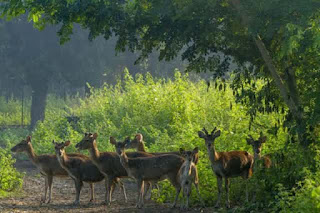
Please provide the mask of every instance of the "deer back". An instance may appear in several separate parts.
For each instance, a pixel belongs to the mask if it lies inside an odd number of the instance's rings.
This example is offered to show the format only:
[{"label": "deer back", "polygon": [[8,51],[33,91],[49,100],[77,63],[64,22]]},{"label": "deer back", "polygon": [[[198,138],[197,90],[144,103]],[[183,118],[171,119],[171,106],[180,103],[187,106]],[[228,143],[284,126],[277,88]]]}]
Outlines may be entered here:
[{"label": "deer back", "polygon": [[134,176],[136,178],[141,178],[145,180],[161,180],[165,178],[165,176],[170,175],[176,176],[178,173],[184,161],[185,160],[181,157],[176,155],[169,154],[165,155],[164,155],[148,157],[128,158],[128,166],[127,170],[129,170],[130,175]]},{"label": "deer back", "polygon": [[223,177],[235,177],[240,176],[246,173],[250,170],[249,175],[250,177],[252,174],[252,168],[254,161],[254,157],[247,152],[245,151],[231,151],[229,152],[218,152],[219,157],[212,165],[216,174],[217,175]]}]

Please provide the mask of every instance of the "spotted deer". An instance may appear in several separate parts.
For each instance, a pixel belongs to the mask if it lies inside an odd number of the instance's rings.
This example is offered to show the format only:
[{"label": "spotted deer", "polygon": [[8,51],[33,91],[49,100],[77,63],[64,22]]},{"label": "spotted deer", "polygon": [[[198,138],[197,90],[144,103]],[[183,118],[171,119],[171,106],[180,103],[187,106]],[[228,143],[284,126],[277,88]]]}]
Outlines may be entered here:
[{"label": "spotted deer", "polygon": [[[52,191],[53,177],[68,177],[68,175],[67,171],[63,169],[60,165],[56,156],[57,155],[50,155],[46,154],[42,155],[37,155],[34,150],[31,141],[31,136],[29,136],[24,140],[23,140],[12,148],[11,151],[19,153],[20,152],[25,152],[34,165],[40,170],[41,175],[43,175],[45,179],[45,186],[44,195],[41,199],[41,202],[48,203],[52,202],[51,201],[52,195]],[[94,187],[93,183],[89,183],[91,191],[91,197],[90,201],[91,203],[94,199]],[[83,158],[87,158],[86,156],[81,154],[74,153],[72,154],[68,154],[68,156],[78,156]],[[47,194],[49,188],[49,192],[48,199],[47,201]]]},{"label": "spotted deer", "polygon": [[74,180],[76,191],[76,198],[73,204],[75,205],[79,205],[80,203],[80,194],[83,184],[83,182],[94,183],[102,181],[104,178],[103,174],[102,174],[89,158],[85,157],[86,158],[79,156],[69,156],[66,154],[65,147],[69,146],[70,145],[70,141],[62,142],[60,143],[52,141],[53,145],[54,143],[55,151],[56,155],[61,167],[66,170],[69,176]]},{"label": "spotted deer", "polygon": [[185,151],[184,149],[180,148],[180,154],[184,159],[185,160],[180,169],[178,173],[177,178],[179,182],[182,189],[183,195],[183,200],[185,200],[185,196],[186,198],[186,202],[184,206],[184,201],[181,204],[181,209],[189,209],[189,198],[191,194],[192,189],[192,185],[193,183],[195,187],[201,203],[204,207],[204,203],[200,194],[199,189],[199,181],[197,168],[194,162],[193,163],[194,156],[198,154],[198,147],[197,147],[192,151]]},{"label": "spotted deer", "polygon": [[265,155],[261,156],[262,146],[262,144],[266,142],[267,138],[265,135],[264,137],[262,133],[260,133],[260,137],[256,141],[251,135],[247,135],[250,137],[245,140],[247,140],[247,144],[252,146],[254,152],[254,156],[255,164],[256,166],[258,162],[262,161],[263,163],[263,167],[266,168],[270,168],[272,163],[272,162],[269,155]]},{"label": "spotted deer", "polygon": [[[218,190],[218,199],[215,207],[219,207],[221,198],[222,186],[222,182],[223,178],[225,179],[226,201],[226,205],[228,209],[230,207],[229,194],[229,178],[241,176],[242,178],[246,180],[252,176],[252,171],[254,160],[253,156],[246,151],[217,152],[215,148],[215,144],[214,143],[216,138],[220,136],[221,131],[214,128],[210,135],[204,127],[203,130],[198,132],[199,137],[205,139],[205,144],[207,148],[208,154],[212,169],[217,178]],[[248,203],[248,192],[247,181],[245,181],[246,187],[246,200]]]},{"label": "spotted deer", "polygon": [[[145,144],[143,140],[143,135],[139,133],[137,134],[136,134],[135,138],[128,143],[126,147],[128,149],[133,148],[131,149],[136,149],[136,151],[145,152],[147,152],[145,148]],[[160,155],[169,154],[173,154],[181,156],[179,151],[173,151],[171,152],[155,152],[149,153],[156,156]],[[198,153],[194,155],[193,163],[194,162],[196,164],[198,163],[199,157]]]},{"label": "spotted deer", "polygon": [[129,176],[134,178],[137,182],[138,193],[137,200],[137,207],[142,208],[144,204],[144,181],[150,181],[154,182],[166,179],[168,179],[175,188],[176,190],[176,194],[174,202],[172,207],[175,207],[181,187],[177,179],[177,175],[184,161],[182,157],[176,155],[170,154],[157,156],[145,157],[132,158],[128,157],[125,151],[126,144],[130,142],[130,138],[126,138],[125,142],[118,142],[112,137],[110,137],[110,142],[114,145],[116,149],[116,153],[119,155],[121,163],[126,170]]},{"label": "spotted deer", "polygon": [[[119,156],[114,152],[100,152],[98,149],[96,139],[97,141],[98,133],[91,134],[93,133],[85,133],[83,138],[80,142],[76,144],[76,148],[80,150],[89,150],[91,159],[105,177],[106,179],[105,185],[107,190],[105,199],[108,206],[111,202],[112,193],[114,189],[115,183],[119,183],[124,194],[125,200],[127,202],[127,198],[124,186],[119,178],[128,177],[127,172],[120,162]],[[149,157],[153,155],[147,153],[139,152],[128,152],[127,155],[132,158],[139,157]]]}]

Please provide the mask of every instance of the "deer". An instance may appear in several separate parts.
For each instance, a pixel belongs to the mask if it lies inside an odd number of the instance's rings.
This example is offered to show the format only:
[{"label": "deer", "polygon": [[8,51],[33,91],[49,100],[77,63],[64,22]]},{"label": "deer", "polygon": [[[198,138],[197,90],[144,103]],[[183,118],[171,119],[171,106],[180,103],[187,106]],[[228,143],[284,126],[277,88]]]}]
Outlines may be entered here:
[{"label": "deer", "polygon": [[[51,201],[52,195],[53,177],[68,177],[68,175],[67,171],[63,169],[60,165],[56,156],[57,155],[51,155],[47,154],[41,155],[36,155],[31,142],[31,136],[27,136],[27,138],[16,145],[12,148],[11,149],[12,152],[17,153],[23,152],[27,153],[28,156],[32,163],[39,169],[40,173],[44,176],[45,180],[45,186],[44,195],[41,199],[42,204],[43,203],[50,203]],[[91,196],[90,202],[94,202],[94,185],[90,182]],[[68,154],[68,156],[77,156],[90,159],[84,155],[75,153],[71,154]],[[49,192],[48,199],[47,201],[47,194],[49,188]]]},{"label": "deer", "polygon": [[241,176],[245,180],[246,190],[246,200],[248,203],[248,185],[247,181],[252,175],[253,171],[254,157],[246,151],[240,151],[218,152],[216,151],[214,142],[216,138],[220,136],[221,132],[220,130],[216,130],[216,126],[211,133],[210,135],[204,127],[202,131],[198,131],[198,136],[203,139],[204,139],[212,169],[214,174],[216,175],[218,188],[218,198],[217,202],[215,206],[217,209],[220,205],[221,196],[222,190],[222,184],[223,178],[225,179],[226,201],[226,207],[230,209],[229,192],[229,178],[237,177]]},{"label": "deer", "polygon": [[177,199],[181,190],[181,187],[177,179],[177,175],[181,167],[185,160],[180,156],[175,155],[171,154],[156,156],[131,158],[127,156],[125,152],[126,144],[130,142],[130,138],[128,136],[124,142],[117,142],[114,137],[110,137],[110,142],[115,146],[116,152],[120,158],[120,162],[127,172],[130,177],[134,178],[137,182],[138,193],[137,200],[136,208],[142,208],[144,204],[144,182],[149,181],[156,182],[161,180],[168,179],[175,188],[176,190],[176,194],[174,202],[172,208],[176,206]]},{"label": "deer", "polygon": [[62,168],[66,170],[69,176],[74,180],[76,191],[76,197],[73,205],[80,205],[80,197],[81,189],[83,185],[83,182],[94,183],[102,181],[104,178],[103,174],[102,174],[89,158],[85,157],[77,156],[68,156],[64,148],[70,145],[70,141],[62,142],[60,143],[53,141],[52,142],[55,148],[55,152],[59,163]]},{"label": "deer", "polygon": [[[128,143],[126,147],[128,149],[133,148],[131,149],[136,149],[136,151],[145,152],[147,152],[145,148],[145,144],[143,140],[143,135],[139,133],[137,134],[136,134],[135,138]],[[179,155],[179,157],[181,153],[178,151],[174,151],[170,152],[159,152],[149,153],[156,156],[161,155],[168,154],[172,154]],[[199,157],[198,153],[197,152],[194,156],[193,162],[196,164],[198,163]]]},{"label": "deer", "polygon": [[257,140],[255,140],[251,135],[247,135],[250,137],[245,140],[247,140],[247,144],[252,146],[254,153],[254,157],[255,165],[261,160],[262,160],[264,169],[265,168],[270,168],[272,163],[272,162],[269,155],[265,155],[261,156],[262,146],[262,144],[266,142],[267,138],[265,135],[264,137],[261,131],[259,139]]},{"label": "deer", "polygon": [[[91,160],[105,177],[105,184],[107,191],[105,197],[105,201],[107,205],[111,204],[112,193],[114,189],[114,184],[117,183],[119,184],[123,192],[125,198],[125,202],[127,202],[126,190],[124,186],[120,180],[120,178],[128,177],[127,172],[120,162],[119,156],[114,152],[100,152],[98,149],[96,139],[97,141],[98,133],[91,134],[93,133],[85,133],[83,139],[77,143],[75,147],[80,150],[89,150]],[[149,157],[153,155],[141,152],[130,152],[126,154],[131,158],[140,157]]]},{"label": "deer", "polygon": [[[145,148],[145,143],[143,140],[143,135],[140,133],[139,133],[135,135],[135,138],[128,143],[127,142],[126,149],[136,149],[136,151],[144,152],[147,153],[147,152]],[[149,153],[155,156],[157,156],[167,154],[173,154],[181,156],[179,151],[173,151],[171,152],[157,152]],[[153,185],[158,189],[158,193],[159,195],[160,191],[159,185],[155,183],[155,184],[150,184],[146,185],[145,193],[146,192],[151,188],[150,192],[151,194],[152,187]],[[198,153],[197,153],[192,157],[194,157],[193,161],[196,165],[198,163],[199,157]]]},{"label": "deer", "polygon": [[178,172],[177,178],[179,182],[182,189],[183,196],[183,200],[185,200],[185,196],[186,198],[186,202],[184,206],[184,201],[181,204],[181,209],[185,209],[188,210],[189,208],[189,198],[191,194],[192,190],[192,184],[194,184],[202,206],[204,206],[204,203],[199,191],[199,181],[197,168],[194,162],[193,163],[194,156],[198,154],[198,147],[194,147],[193,151],[186,151],[182,148],[179,149],[180,154],[184,159],[185,160]]}]

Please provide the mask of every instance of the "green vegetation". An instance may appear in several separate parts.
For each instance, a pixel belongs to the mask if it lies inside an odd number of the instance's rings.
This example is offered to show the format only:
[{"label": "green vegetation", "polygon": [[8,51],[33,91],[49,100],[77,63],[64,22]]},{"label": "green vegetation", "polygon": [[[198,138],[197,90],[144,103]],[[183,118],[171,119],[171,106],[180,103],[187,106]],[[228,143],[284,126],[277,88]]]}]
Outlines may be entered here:
[{"label": "green vegetation", "polygon": [[6,196],[11,193],[19,191],[20,188],[21,190],[22,184],[22,179],[23,175],[21,173],[17,172],[13,165],[15,161],[8,152],[7,153],[4,149],[0,148],[0,198]]},{"label": "green vegetation", "polygon": [[[111,135],[122,141],[127,135],[132,137],[137,133],[142,133],[149,151],[164,151],[177,150],[181,147],[192,149],[197,145],[200,149],[200,161],[198,166],[200,182],[200,189],[207,205],[213,205],[217,197],[216,179],[211,170],[203,139],[198,138],[197,132],[205,126],[208,130],[216,127],[221,130],[222,134],[216,141],[216,147],[218,151],[247,150],[252,153],[251,147],[245,142],[249,133],[257,138],[261,130],[268,138],[263,148],[263,154],[272,153],[272,160],[275,166],[267,170],[261,169],[256,169],[253,177],[250,181],[250,194],[251,200],[255,195],[255,201],[245,205],[242,178],[236,178],[231,181],[231,196],[232,206],[237,206],[238,211],[262,210],[290,212],[292,208],[302,212],[304,208],[309,208],[309,212],[316,211],[319,207],[319,163],[317,151],[319,147],[315,146],[307,150],[303,148],[297,143],[290,143],[289,136],[286,128],[280,128],[276,133],[268,128],[279,121],[281,126],[284,121],[285,114],[272,112],[268,113],[257,113],[256,118],[252,123],[246,107],[236,103],[232,91],[227,83],[225,90],[213,87],[208,88],[206,82],[201,80],[194,82],[186,76],[177,71],[173,80],[155,79],[149,74],[132,76],[126,71],[124,75],[124,80],[119,80],[115,86],[106,85],[100,89],[92,89],[92,95],[84,99],[70,99],[67,103],[52,96],[49,100],[45,122],[38,123],[32,134],[32,143],[37,153],[53,153],[52,140],[60,141],[71,140],[72,146],[66,151],[70,152],[75,151],[74,144],[82,138],[84,132],[98,132],[98,146],[101,151],[115,151],[108,139]],[[162,182],[161,197],[154,196],[157,201],[163,202],[174,198],[174,191],[168,182]],[[12,140],[10,146],[18,142],[27,135],[27,131],[17,137],[10,133]],[[79,122],[68,122],[66,116],[71,114],[80,118]],[[192,203],[198,204],[196,193],[192,193]],[[262,88],[265,82],[257,81],[257,89]]]}]

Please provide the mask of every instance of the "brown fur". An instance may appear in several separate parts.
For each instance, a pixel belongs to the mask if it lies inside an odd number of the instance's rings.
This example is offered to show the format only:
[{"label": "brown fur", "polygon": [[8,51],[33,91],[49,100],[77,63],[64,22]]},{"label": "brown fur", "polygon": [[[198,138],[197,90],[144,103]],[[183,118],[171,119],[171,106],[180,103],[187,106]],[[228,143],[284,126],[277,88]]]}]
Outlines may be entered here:
[{"label": "brown fur", "polygon": [[263,143],[265,143],[267,139],[267,137],[262,135],[262,133],[260,133],[260,136],[258,140],[254,140],[252,136],[250,134],[248,139],[247,137],[247,144],[252,146],[254,152],[254,156],[255,162],[257,162],[262,159],[264,168],[270,168],[272,164],[271,158],[270,154],[265,155],[261,156],[262,148]]},{"label": "brown fur", "polygon": [[[11,151],[14,152],[23,152],[27,153],[27,154],[34,165],[39,169],[41,174],[45,177],[45,188],[44,195],[41,199],[41,202],[45,202],[50,203],[52,195],[52,188],[53,178],[54,176],[63,177],[68,177],[68,175],[67,171],[62,168],[59,163],[57,159],[56,155],[50,155],[46,154],[42,155],[36,155],[32,146],[31,141],[31,136],[27,136],[26,140],[23,140],[12,148]],[[70,156],[79,156],[84,158],[88,158],[86,156],[81,154],[74,153],[72,154],[67,154]],[[93,184],[90,184],[91,192],[91,200],[94,200]],[[49,197],[47,201],[47,193],[49,187]]]},{"label": "brown fur", "polygon": [[62,168],[64,168],[68,173],[70,177],[74,180],[76,191],[76,198],[74,202],[75,205],[78,205],[80,202],[80,195],[81,189],[83,185],[83,182],[86,182],[93,183],[102,181],[104,178],[103,174],[102,174],[89,158],[85,157],[86,158],[79,156],[68,156],[65,151],[65,147],[69,146],[70,142],[71,141],[67,141],[67,142],[58,143],[52,142],[55,146],[55,150],[57,158]]},{"label": "brown fur", "polygon": [[[136,134],[135,138],[128,143],[126,147],[128,149],[132,148],[137,150],[135,151],[146,152],[144,140],[143,142],[143,135],[139,133],[140,134]],[[170,152],[157,152],[149,153],[156,156],[160,155],[169,154],[179,155],[180,157],[180,152],[174,151]],[[194,155],[193,163],[194,162],[196,164],[198,163],[199,157],[198,153]]]},{"label": "brown fur", "polygon": [[[90,133],[86,133],[83,138],[76,146],[77,148],[82,150],[87,149],[90,151],[90,156],[93,162],[104,175],[106,178],[106,190],[107,188],[106,197],[106,203],[110,205],[112,193],[114,189],[114,184],[119,183],[123,191],[126,200],[127,200],[124,186],[121,182],[119,178],[128,177],[128,173],[127,172],[120,162],[119,156],[114,152],[99,152],[97,145],[96,140],[98,136],[96,132],[95,134]],[[149,154],[141,152],[130,152],[126,154],[131,158],[140,157],[146,157],[153,156]]]},{"label": "brown fur", "polygon": [[144,198],[144,181],[157,181],[161,180],[168,179],[171,183],[176,189],[176,195],[173,207],[175,206],[179,193],[181,189],[179,182],[177,180],[177,175],[184,161],[182,157],[175,155],[170,154],[166,155],[155,156],[149,157],[145,157],[131,158],[124,152],[126,144],[128,143],[129,139],[127,138],[125,142],[118,142],[112,137],[110,137],[110,142],[115,145],[117,154],[120,156],[120,160],[122,165],[127,171],[129,175],[137,180],[138,190],[138,196],[137,207],[140,208],[144,205],[143,196]]},{"label": "brown fur", "polygon": [[[253,156],[246,151],[217,152],[216,153],[214,142],[216,138],[220,136],[220,130],[216,131],[216,128],[214,128],[210,135],[204,127],[203,130],[198,132],[199,137],[204,139],[207,149],[212,168],[212,169],[215,174],[217,178],[218,188],[218,200],[215,207],[219,207],[220,203],[222,187],[222,179],[225,178],[225,187],[227,196],[226,203],[227,207],[230,208],[229,195],[229,178],[241,176],[245,179],[249,179],[252,175],[252,171],[254,160]],[[247,181],[246,184],[246,199],[248,202],[248,196]]]}]

